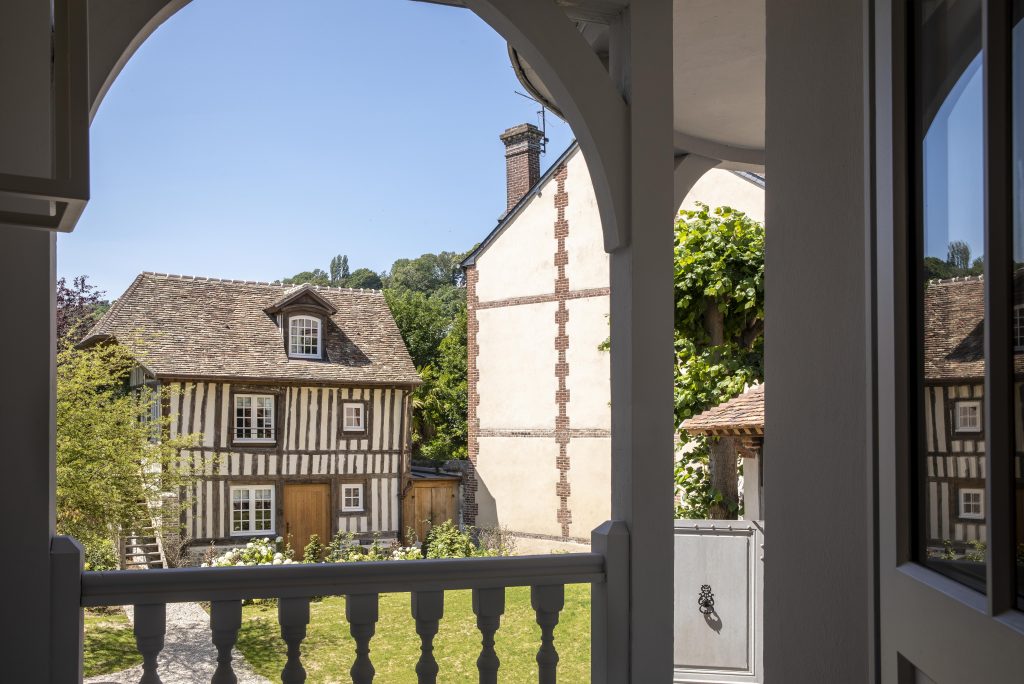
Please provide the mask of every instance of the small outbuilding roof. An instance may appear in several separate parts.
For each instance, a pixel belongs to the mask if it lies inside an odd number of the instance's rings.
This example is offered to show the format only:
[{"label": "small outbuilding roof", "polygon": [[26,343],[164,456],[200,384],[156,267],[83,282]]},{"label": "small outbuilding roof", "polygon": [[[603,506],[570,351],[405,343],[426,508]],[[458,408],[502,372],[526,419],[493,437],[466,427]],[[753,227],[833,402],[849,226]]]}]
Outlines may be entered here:
[{"label": "small outbuilding roof", "polygon": [[764,435],[764,383],[751,387],[736,397],[686,420],[681,424],[684,430],[693,435]]},{"label": "small outbuilding roof", "polygon": [[[357,385],[419,385],[420,379],[382,292],[375,290],[285,285],[271,283],[172,275],[143,272],[85,337],[82,346],[113,339],[131,349],[143,366],[158,378],[211,379]],[[275,313],[288,305],[323,316],[324,359],[289,358]]]}]

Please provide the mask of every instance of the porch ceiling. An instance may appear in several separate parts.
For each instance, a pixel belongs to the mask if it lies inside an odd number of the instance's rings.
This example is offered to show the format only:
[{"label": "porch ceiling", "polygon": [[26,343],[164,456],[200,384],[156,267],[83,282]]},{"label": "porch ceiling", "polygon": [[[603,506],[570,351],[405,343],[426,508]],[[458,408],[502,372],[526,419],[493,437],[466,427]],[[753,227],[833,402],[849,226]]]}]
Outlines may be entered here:
[{"label": "porch ceiling", "polygon": [[[765,86],[765,0],[674,0],[674,102],[675,146],[677,155],[692,153],[723,161],[722,167],[763,171],[764,157]],[[629,0],[556,0],[606,65],[608,57],[608,25]],[[558,103],[532,67],[510,46],[510,58],[520,80],[530,92],[557,113]],[[425,0],[460,7],[463,0]]]}]

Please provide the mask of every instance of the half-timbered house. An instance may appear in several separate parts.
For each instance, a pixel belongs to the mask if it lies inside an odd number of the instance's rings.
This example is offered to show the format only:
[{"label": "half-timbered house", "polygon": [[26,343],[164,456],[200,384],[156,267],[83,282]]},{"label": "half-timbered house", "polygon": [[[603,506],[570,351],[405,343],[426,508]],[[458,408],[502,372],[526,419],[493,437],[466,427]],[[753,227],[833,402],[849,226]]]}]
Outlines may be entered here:
[{"label": "half-timbered house", "polygon": [[[984,380],[984,283],[980,276],[928,281],[924,293],[924,383],[922,400],[925,419],[922,440],[926,448],[924,468],[926,490],[921,496],[927,521],[928,545],[934,553],[946,552],[946,546],[961,553],[973,542],[987,542],[985,493],[986,451],[983,410]],[[1024,389],[1024,303],[1017,303],[1014,309],[1013,328],[1015,357],[1014,410],[1017,451],[1014,464],[1019,496],[1024,494],[1024,451],[1024,417],[1022,413],[1022,393]],[[1017,522],[1018,543],[1024,543],[1024,518]],[[1024,280],[1024,273],[1018,271],[1016,281]]]},{"label": "half-timbered house", "polygon": [[394,538],[402,528],[400,494],[410,466],[410,392],[421,382],[381,291],[276,284],[142,273],[90,332],[83,344],[117,341],[132,348],[138,363],[131,382],[166,388],[162,411],[171,418],[171,435],[201,434],[196,449],[182,451],[181,458],[196,478],[189,490],[177,493],[183,500],[182,529],[193,550],[213,544],[231,546],[255,536],[288,536],[299,553],[314,532],[324,541],[341,530],[365,539],[375,535]]}]

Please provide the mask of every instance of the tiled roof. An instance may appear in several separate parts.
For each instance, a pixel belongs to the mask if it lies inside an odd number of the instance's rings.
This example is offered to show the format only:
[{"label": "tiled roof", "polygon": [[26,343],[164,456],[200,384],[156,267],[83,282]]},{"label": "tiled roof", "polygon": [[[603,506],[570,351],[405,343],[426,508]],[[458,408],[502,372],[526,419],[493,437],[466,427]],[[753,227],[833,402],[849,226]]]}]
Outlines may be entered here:
[{"label": "tiled roof", "polygon": [[324,327],[326,360],[288,359],[281,332],[274,318],[264,311],[297,287],[277,284],[149,273],[141,273],[113,307],[97,322],[82,344],[113,338],[137,352],[140,362],[158,377],[194,378],[219,378],[347,384],[417,384],[421,381],[381,291],[319,287],[309,288],[336,310]]},{"label": "tiled roof", "polygon": [[[927,380],[956,380],[983,377],[984,367],[983,349],[984,333],[984,280],[980,277],[966,277],[944,280],[934,280],[926,283],[924,295],[925,338],[924,343],[924,373]],[[1021,360],[1018,354],[1017,365],[1021,370]]]},{"label": "tiled roof", "polygon": [[683,429],[694,435],[764,435],[764,383],[749,388],[742,394],[686,420],[682,424]]}]

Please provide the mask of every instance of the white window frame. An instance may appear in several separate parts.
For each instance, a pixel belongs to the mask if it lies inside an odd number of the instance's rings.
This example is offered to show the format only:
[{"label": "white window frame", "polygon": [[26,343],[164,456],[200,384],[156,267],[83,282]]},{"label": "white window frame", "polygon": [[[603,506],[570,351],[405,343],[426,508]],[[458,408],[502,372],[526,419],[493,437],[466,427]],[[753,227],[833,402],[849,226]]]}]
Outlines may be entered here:
[{"label": "white window frame", "polygon": [[[341,500],[343,512],[361,512],[365,510],[364,495],[364,488],[362,483],[343,483],[341,486]],[[357,506],[352,506],[347,503],[347,495],[349,491],[354,491],[358,492],[359,502]]]},{"label": "white window frame", "polygon": [[[367,408],[364,402],[357,401],[353,402],[342,402],[342,432],[361,433],[366,431],[367,417]],[[348,407],[358,407],[360,420],[358,425],[349,424]]]},{"label": "white window frame", "polygon": [[1014,351],[1024,351],[1024,304],[1016,304],[1014,307],[1012,323],[1013,330]]},{"label": "white window frame", "polygon": [[[322,356],[322,329],[323,323],[321,319],[315,316],[305,315],[294,315],[288,317],[288,354],[289,358],[320,359]],[[294,324],[305,322],[313,324],[316,330],[316,353],[310,353],[295,351],[295,344],[296,336],[293,329]],[[300,336],[305,339],[305,335]]]},{"label": "white window frame", "polygon": [[[980,488],[961,488],[958,495],[959,511],[959,518],[966,519],[981,520],[985,518],[985,490]],[[972,499],[976,495],[977,501],[971,501],[969,505],[973,508],[976,502],[979,508],[979,512],[965,511],[968,503],[967,499],[969,495]]]},{"label": "white window frame", "polygon": [[[230,536],[253,536],[274,535],[276,526],[276,487],[272,484],[264,485],[253,484],[249,485],[232,485],[229,489],[230,513],[229,518]],[[269,491],[270,523],[269,529],[255,529],[255,510],[254,505],[257,499],[255,495],[256,491]],[[235,492],[247,491],[249,504],[246,519],[245,529],[235,531]]]},{"label": "white window frame", "polygon": [[[959,400],[954,402],[954,414],[953,418],[955,431],[959,433],[978,433],[982,431],[982,404],[981,400]],[[962,421],[964,417],[961,414],[961,409],[973,408],[977,417],[976,424],[972,425],[965,425]]]},{"label": "white window frame", "polygon": [[[232,442],[242,444],[276,444],[276,396],[271,394],[261,394],[243,393],[234,395],[232,406]],[[238,403],[239,399],[251,399],[253,403],[252,410],[256,411],[256,401],[262,399],[270,399],[270,437],[238,437]],[[257,429],[255,425],[256,416],[254,412],[250,419],[252,423],[248,429],[251,435]]]}]

